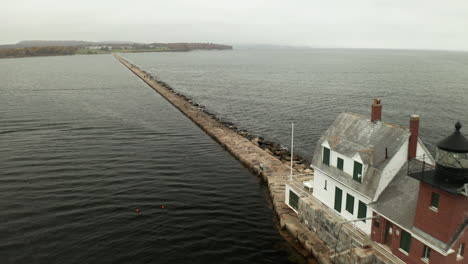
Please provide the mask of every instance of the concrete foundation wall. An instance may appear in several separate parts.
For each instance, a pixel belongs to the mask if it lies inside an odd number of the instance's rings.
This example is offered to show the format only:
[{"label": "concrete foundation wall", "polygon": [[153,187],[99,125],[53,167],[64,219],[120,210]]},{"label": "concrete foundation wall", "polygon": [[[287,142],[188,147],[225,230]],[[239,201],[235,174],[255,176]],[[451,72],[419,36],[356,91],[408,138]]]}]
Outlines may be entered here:
[{"label": "concrete foundation wall", "polygon": [[335,217],[330,217],[323,209],[314,206],[305,199],[300,199],[299,202],[298,216],[300,221],[309,229],[315,232],[320,239],[326,243],[330,250],[335,253],[331,258],[334,263],[347,264],[361,263],[364,264],[375,264],[386,263],[383,261],[378,259],[373,253],[372,249],[362,248],[366,241],[358,237],[347,229],[342,227],[340,229],[340,219]]},{"label": "concrete foundation wall", "polygon": [[[298,217],[301,222],[311,230],[315,232],[331,249],[339,252],[344,250],[349,249],[351,241],[350,242],[351,237],[348,233],[339,231],[338,222],[334,221],[328,217],[326,215],[321,209],[312,207],[301,199],[299,203]],[[340,233],[337,241],[338,233]]]}]

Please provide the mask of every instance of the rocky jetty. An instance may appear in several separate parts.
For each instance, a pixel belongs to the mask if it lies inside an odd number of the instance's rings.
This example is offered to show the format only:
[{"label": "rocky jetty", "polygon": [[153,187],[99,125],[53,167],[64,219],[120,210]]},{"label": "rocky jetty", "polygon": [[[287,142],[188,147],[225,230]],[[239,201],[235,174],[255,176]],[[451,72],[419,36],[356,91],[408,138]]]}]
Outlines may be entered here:
[{"label": "rocky jetty", "polygon": [[[258,135],[256,135],[244,129],[240,128],[235,124],[229,121],[224,120],[216,115],[212,113],[204,106],[195,102],[193,99],[175,90],[167,83],[156,78],[147,72],[143,71],[146,77],[157,82],[161,86],[169,90],[200,110],[204,112],[222,124],[226,127],[234,131],[238,134],[249,140],[270,154],[274,156],[280,160],[284,163],[291,163],[291,154],[290,150],[286,147],[280,144],[266,139]],[[304,158],[298,155],[293,155],[293,168],[303,174],[309,174],[313,172],[310,168],[310,162]]]},{"label": "rocky jetty", "polygon": [[[114,54],[117,59],[186,116],[222,146],[255,175],[259,176],[263,180],[269,192],[272,209],[276,212],[280,234],[304,257],[307,263],[331,264],[331,258],[332,252],[314,231],[309,230],[306,226],[302,224],[296,213],[285,203],[285,195],[286,185],[290,180],[290,155],[287,149],[279,144],[270,141],[238,128],[234,123],[221,120],[215,115],[206,110],[204,106],[194,103],[192,99],[175,91],[167,84],[157,80],[146,72],[122,58]],[[313,178],[313,172],[307,173],[308,162],[296,155],[293,159],[294,166],[293,173],[300,180],[309,180]],[[301,173],[303,168],[305,173]]]}]

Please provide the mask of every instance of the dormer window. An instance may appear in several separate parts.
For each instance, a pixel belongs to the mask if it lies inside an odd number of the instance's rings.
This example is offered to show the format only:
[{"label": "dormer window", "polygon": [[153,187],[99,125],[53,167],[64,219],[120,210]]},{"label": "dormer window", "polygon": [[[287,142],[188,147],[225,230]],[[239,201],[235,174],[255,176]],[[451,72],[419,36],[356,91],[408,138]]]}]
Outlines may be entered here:
[{"label": "dormer window", "polygon": [[323,149],[323,164],[327,165],[328,166],[329,166],[330,160],[330,149],[325,147]]},{"label": "dormer window", "polygon": [[362,164],[356,161],[354,162],[353,179],[354,180],[360,183],[362,182]]}]

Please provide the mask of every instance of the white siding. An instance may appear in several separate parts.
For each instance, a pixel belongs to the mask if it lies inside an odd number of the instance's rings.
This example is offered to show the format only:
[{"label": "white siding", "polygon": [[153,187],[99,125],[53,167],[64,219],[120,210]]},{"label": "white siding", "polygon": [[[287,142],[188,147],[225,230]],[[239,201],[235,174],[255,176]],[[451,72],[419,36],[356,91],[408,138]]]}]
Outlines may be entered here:
[{"label": "white siding", "polygon": [[[367,205],[369,204],[370,200],[362,196],[358,193],[336,181],[332,178],[326,175],[319,170],[315,169],[314,178],[314,188],[313,195],[328,207],[330,208],[330,210],[342,216],[346,220],[352,220],[357,219],[358,211],[358,206],[360,200]],[[342,199],[342,208],[340,213],[334,210],[335,189],[336,187],[340,188],[343,192]],[[360,229],[364,232],[369,235],[371,231],[371,220],[367,220],[365,223],[361,221],[355,222],[355,226]],[[346,198],[348,193],[354,197],[354,211],[351,215],[346,209]],[[368,206],[366,216],[368,217],[372,216],[372,211]],[[327,190],[324,189],[325,179],[327,182]]]},{"label": "white siding", "polygon": [[[332,179],[321,172],[315,169],[314,173],[313,192],[313,196],[314,196],[319,200],[329,207],[333,209],[334,201],[334,190],[335,186]],[[326,180],[327,182],[327,190],[324,189],[324,186]]]},{"label": "white siding", "polygon": [[435,161],[431,154],[428,150],[424,145],[420,139],[418,137],[418,142],[417,146],[416,157],[421,160],[423,159],[423,155],[425,157],[424,160],[426,163],[433,165],[435,165]]},{"label": "white siding", "polygon": [[[322,144],[322,147],[325,147],[330,149],[330,146],[327,140],[324,140]],[[322,150],[323,152],[323,149]]]},{"label": "white siding", "polygon": [[338,158],[344,159],[343,160],[344,162],[343,171],[348,174],[352,177],[353,170],[354,164],[354,160],[349,158],[334,151],[331,151],[330,159],[330,166],[338,167],[337,166],[337,162]]}]

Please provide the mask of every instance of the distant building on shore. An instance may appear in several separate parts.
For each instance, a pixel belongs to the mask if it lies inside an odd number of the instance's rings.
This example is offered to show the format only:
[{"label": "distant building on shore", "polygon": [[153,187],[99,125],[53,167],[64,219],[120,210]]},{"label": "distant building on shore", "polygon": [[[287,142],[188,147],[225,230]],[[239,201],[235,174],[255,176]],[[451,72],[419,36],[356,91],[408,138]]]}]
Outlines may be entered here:
[{"label": "distant building on shore", "polygon": [[96,46],[87,46],[86,49],[95,50],[112,50],[112,46],[108,46],[98,45]]}]

